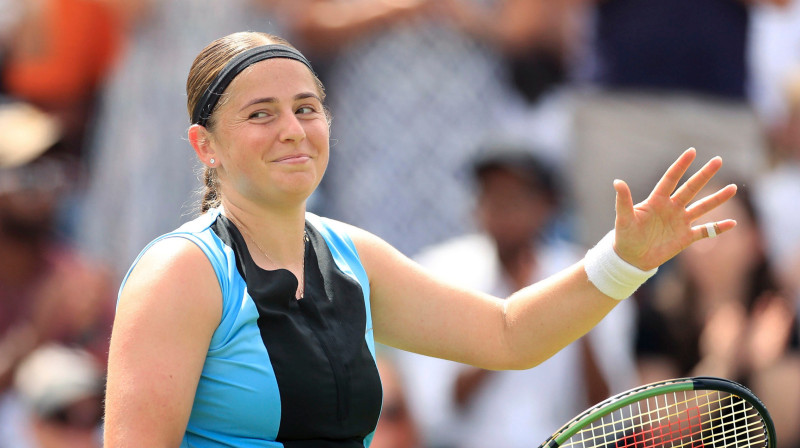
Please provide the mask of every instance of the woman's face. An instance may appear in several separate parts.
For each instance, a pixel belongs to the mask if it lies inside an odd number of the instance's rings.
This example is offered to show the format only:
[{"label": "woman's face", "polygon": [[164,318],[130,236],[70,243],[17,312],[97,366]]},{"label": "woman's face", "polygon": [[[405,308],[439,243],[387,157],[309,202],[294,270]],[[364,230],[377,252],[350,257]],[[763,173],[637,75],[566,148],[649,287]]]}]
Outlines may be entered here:
[{"label": "woman's face", "polygon": [[552,213],[552,208],[544,193],[533,189],[526,180],[512,170],[505,168],[497,168],[488,170],[480,176],[477,209],[477,216],[481,226],[495,241],[501,249],[523,247],[532,241],[533,237],[542,231]]},{"label": "woman's face", "polygon": [[269,203],[294,203],[305,200],[319,184],[327,166],[329,155],[329,130],[328,123],[314,78],[306,66],[294,60],[275,58],[256,63],[241,73],[227,89],[226,97],[215,114],[215,124],[210,140],[219,164],[217,168],[223,194],[230,199],[236,196]]}]

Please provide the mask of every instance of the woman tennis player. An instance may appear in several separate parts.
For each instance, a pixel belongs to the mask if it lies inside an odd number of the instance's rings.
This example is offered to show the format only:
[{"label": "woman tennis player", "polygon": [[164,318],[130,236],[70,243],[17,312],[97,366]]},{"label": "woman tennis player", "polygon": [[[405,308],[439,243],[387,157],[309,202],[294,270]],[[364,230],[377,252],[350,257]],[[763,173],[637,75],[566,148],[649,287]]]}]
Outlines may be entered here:
[{"label": "woman tennis player", "polygon": [[368,447],[381,410],[381,385],[374,359],[374,340],[399,348],[491,369],[523,369],[533,367],[588,331],[622,299],[630,295],[660,265],[697,240],[728,231],[736,225],[731,219],[697,226],[693,222],[735,194],[735,185],[726,187],[698,201],[692,199],[722,165],[719,158],[712,159],[682,185],[677,184],[695,157],[694,149],[686,150],[665,173],[647,200],[634,206],[627,184],[615,180],[617,225],[582,261],[551,278],[521,290],[504,300],[449,284],[432,277],[384,241],[366,231],[306,212],[306,201],[321,180],[329,160],[329,120],[324,104],[324,92],[307,59],[283,40],[260,33],[236,33],[213,42],[198,55],[188,77],[189,140],[205,169],[206,192],[201,216],[149,244],[135,262],[122,284],[110,348],[105,429],[105,447]]}]

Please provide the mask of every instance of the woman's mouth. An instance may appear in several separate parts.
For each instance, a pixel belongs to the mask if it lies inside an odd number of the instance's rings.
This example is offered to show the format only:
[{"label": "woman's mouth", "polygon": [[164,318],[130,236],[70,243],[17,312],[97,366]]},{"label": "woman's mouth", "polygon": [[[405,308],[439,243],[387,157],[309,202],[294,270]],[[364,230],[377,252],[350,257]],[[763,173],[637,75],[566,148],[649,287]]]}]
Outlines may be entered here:
[{"label": "woman's mouth", "polygon": [[311,159],[310,155],[304,154],[292,154],[277,159],[275,162],[282,163],[296,164],[303,163]]}]

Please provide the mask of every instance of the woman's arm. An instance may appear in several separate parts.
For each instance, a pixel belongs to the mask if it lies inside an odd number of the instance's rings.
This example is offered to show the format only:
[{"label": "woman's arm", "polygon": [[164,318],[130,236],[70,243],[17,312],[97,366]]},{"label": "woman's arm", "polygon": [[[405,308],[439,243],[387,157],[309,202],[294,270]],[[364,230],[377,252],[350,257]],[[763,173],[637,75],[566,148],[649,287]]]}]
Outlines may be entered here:
[{"label": "woman's arm", "polygon": [[360,0],[344,2],[325,0],[291,0],[283,2],[283,7],[286,12],[286,21],[289,25],[292,34],[301,40],[304,50],[315,52],[322,52],[335,50],[355,39],[362,38],[370,33],[378,31],[394,23],[421,15],[431,9],[432,0]]},{"label": "woman's arm", "polygon": [[[382,240],[366,232],[353,229],[353,237],[370,280],[374,332],[379,341],[402,349],[491,369],[525,369],[540,363],[588,331],[604,317],[618,302],[603,293],[589,281],[582,261],[556,275],[521,290],[504,300],[449,284],[432,276]],[[679,180],[696,156],[693,149],[685,152],[666,173],[647,200],[634,206],[627,185],[620,180],[613,183],[617,193],[615,236],[615,251],[627,262],[646,271],[660,265],[689,245],[705,236],[703,226],[693,226],[693,222],[735,194],[736,186],[729,186],[689,206],[695,195],[721,167],[721,159],[715,157],[676,191]],[[726,220],[717,223],[720,233],[732,229],[736,222]]]},{"label": "woman's arm", "polygon": [[502,0],[490,6],[463,0],[437,0],[438,8],[462,31],[479,40],[487,42],[505,54],[514,55],[524,55],[533,48],[539,46],[564,46],[564,41],[573,39],[574,16],[586,0]]},{"label": "woman's arm", "polygon": [[102,3],[106,3],[110,5],[118,16],[125,28],[129,30],[134,28],[151,17],[149,16],[157,6],[158,0],[94,0]]},{"label": "woman's arm", "polygon": [[519,291],[504,301],[495,297],[449,284],[433,276],[377,237],[362,234],[354,237],[359,253],[370,278],[373,326],[376,339],[380,342],[405,350],[464,363],[487,369],[526,369],[540,363],[589,330],[618,303],[604,295],[589,282],[581,262],[557,275]]},{"label": "woman's arm", "polygon": [[129,277],[120,296],[110,344],[105,425],[105,446],[110,448],[123,447],[175,447],[180,445],[189,417],[195,392],[212,335],[221,318],[221,291],[214,271],[206,256],[194,243],[182,238],[169,238],[157,243],[146,252]]}]

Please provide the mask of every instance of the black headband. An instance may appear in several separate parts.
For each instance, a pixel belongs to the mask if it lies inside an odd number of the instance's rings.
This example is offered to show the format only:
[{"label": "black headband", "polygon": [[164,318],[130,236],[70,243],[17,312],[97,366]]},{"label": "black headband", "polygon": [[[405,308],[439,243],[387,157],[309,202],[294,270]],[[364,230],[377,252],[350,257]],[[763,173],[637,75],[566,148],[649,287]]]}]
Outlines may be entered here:
[{"label": "black headband", "polygon": [[264,60],[274,58],[286,58],[295,60],[303,63],[314,73],[309,61],[298,51],[288,46],[277,44],[270,44],[257,47],[247,50],[233,57],[213,80],[195,107],[192,116],[192,123],[205,126],[220,97],[228,86],[238,74],[251,65]]}]

